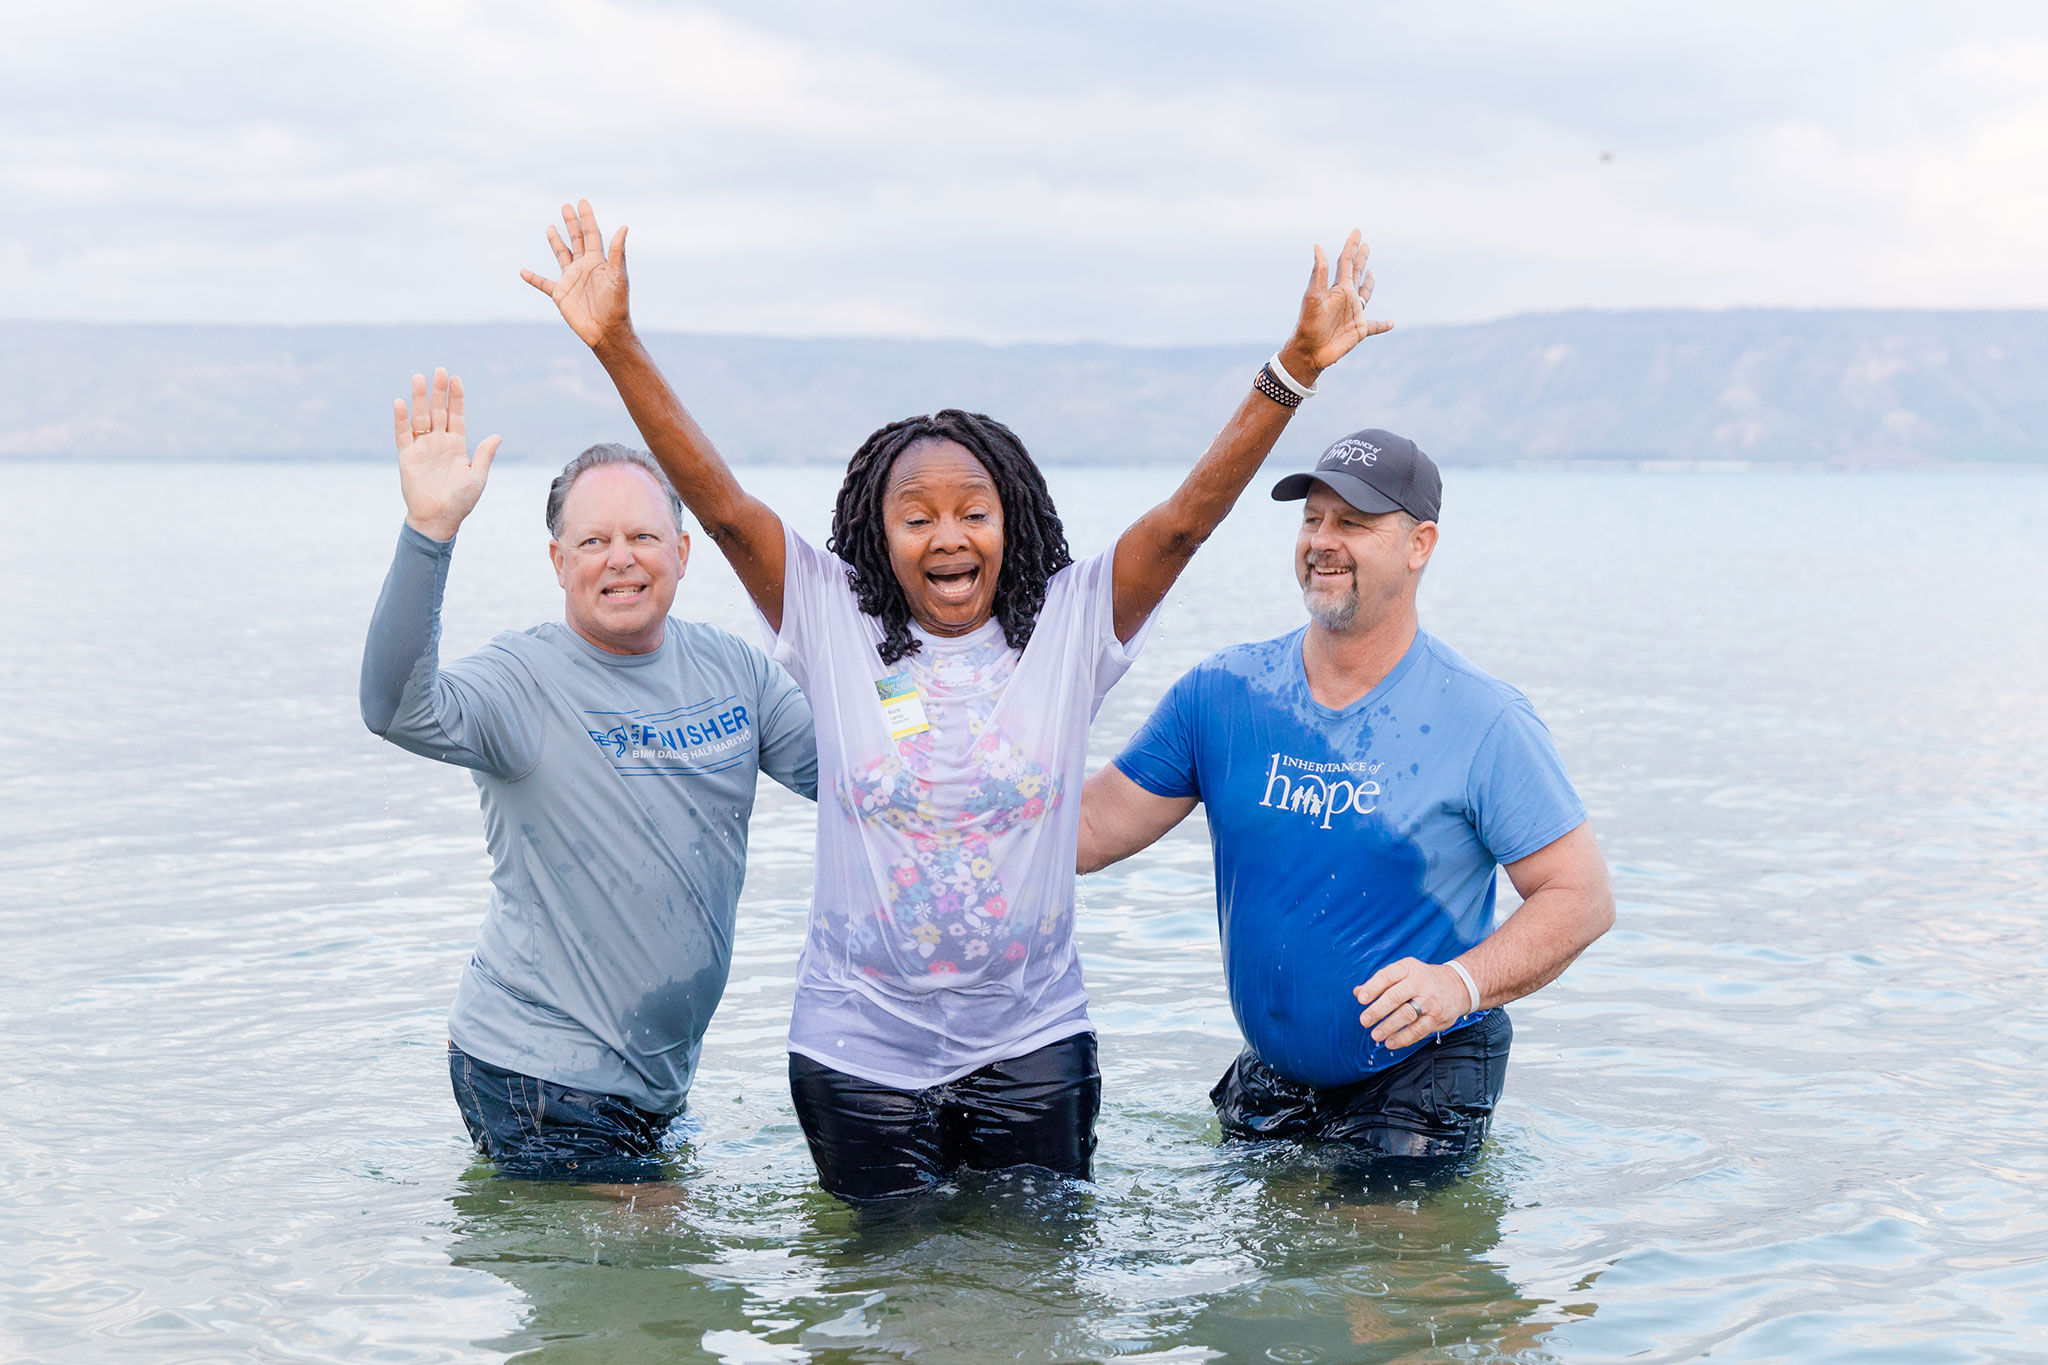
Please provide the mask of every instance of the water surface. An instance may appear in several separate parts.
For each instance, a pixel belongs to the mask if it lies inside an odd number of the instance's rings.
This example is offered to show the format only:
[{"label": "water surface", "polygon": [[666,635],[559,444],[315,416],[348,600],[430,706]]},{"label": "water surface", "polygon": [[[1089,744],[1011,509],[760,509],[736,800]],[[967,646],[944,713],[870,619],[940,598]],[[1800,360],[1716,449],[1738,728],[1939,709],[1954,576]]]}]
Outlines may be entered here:
[{"label": "water surface", "polygon": [[[782,1043],[809,882],[809,808],[765,783],[731,985],[710,1032],[673,1181],[628,1202],[495,1180],[471,1159],[446,1083],[443,1018],[484,902],[487,867],[469,778],[378,744],[354,714],[360,640],[401,516],[393,472],[381,466],[0,464],[12,533],[0,542],[0,1034],[0,1358],[55,1361],[1544,1360],[2021,1360],[2048,1341],[2048,1147],[2040,1140],[2048,916],[2048,477],[1450,473],[1443,547],[1424,584],[1424,621],[1479,664],[1523,686],[1553,727],[1615,866],[1620,924],[1559,983],[1520,1005],[1507,1093],[1485,1159],[1448,1191],[1375,1201],[1311,1152],[1222,1148],[1204,1094],[1237,1049],[1218,962],[1205,835],[1197,818],[1146,855],[1083,882],[1082,947],[1101,1034],[1106,1097],[1093,1187],[981,1177],[898,1218],[862,1222],[818,1192],[787,1097]],[[1293,627],[1290,511],[1253,496],[1203,552],[1092,737],[1103,761],[1179,673],[1216,646]],[[504,465],[463,537],[449,590],[447,650],[560,613],[540,526],[545,470]],[[1075,549],[1090,552],[1169,486],[1169,470],[1057,472]],[[747,470],[748,481],[817,535],[836,481],[831,471]],[[681,610],[750,631],[737,585],[700,539]]]}]

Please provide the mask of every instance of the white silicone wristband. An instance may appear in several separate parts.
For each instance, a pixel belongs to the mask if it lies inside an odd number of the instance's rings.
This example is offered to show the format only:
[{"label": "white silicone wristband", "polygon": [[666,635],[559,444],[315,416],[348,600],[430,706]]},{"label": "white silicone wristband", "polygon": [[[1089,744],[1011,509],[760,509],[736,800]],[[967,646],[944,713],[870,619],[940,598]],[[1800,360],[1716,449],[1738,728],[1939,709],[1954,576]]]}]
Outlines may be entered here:
[{"label": "white silicone wristband", "polygon": [[1289,373],[1281,361],[1280,354],[1277,350],[1267,363],[1274,375],[1283,386],[1301,398],[1305,398],[1315,395],[1318,391],[1318,386],[1304,386]]},{"label": "white silicone wristband", "polygon": [[1481,1004],[1481,994],[1473,978],[1467,969],[1455,959],[1445,964],[1454,970],[1462,979],[1467,986],[1470,997],[1470,1013],[1479,1011]]}]

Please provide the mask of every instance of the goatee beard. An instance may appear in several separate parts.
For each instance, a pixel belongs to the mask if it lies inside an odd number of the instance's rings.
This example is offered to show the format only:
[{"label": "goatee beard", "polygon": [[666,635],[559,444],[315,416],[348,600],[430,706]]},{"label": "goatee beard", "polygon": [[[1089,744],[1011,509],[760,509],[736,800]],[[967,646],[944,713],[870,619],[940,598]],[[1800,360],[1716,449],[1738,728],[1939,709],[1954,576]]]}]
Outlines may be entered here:
[{"label": "goatee beard", "polygon": [[1348,630],[1356,620],[1360,604],[1359,594],[1355,586],[1337,594],[1317,592],[1311,584],[1303,587],[1303,601],[1310,618],[1318,625],[1327,630],[1339,632]]}]

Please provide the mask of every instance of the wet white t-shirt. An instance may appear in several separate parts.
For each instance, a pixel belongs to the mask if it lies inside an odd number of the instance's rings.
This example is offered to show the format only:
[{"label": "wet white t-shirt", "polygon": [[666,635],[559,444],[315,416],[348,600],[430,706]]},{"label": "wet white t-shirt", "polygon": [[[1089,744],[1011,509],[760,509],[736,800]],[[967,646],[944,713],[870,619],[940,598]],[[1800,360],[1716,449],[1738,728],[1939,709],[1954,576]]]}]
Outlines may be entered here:
[{"label": "wet white t-shirt", "polygon": [[1126,646],[1114,633],[1111,549],[1056,573],[1026,649],[1011,649],[994,619],[965,637],[937,638],[911,627],[921,650],[887,667],[880,660],[881,622],[860,610],[843,561],[787,531],[782,630],[772,640],[772,656],[799,681],[815,716],[819,767],[814,895],[790,1030],[790,1049],[825,1065],[893,1088],[922,1090],[1092,1028],[1073,933],[1076,847],[1088,728],[1103,697],[1138,655],[1145,629]]}]

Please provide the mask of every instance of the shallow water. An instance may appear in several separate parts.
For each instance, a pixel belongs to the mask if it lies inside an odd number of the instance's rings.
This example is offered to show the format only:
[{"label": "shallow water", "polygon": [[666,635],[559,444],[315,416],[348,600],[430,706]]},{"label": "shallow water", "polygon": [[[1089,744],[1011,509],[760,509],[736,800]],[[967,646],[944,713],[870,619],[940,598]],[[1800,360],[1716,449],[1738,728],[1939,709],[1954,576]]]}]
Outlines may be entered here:
[{"label": "shallow water", "polygon": [[[0,543],[0,927],[0,1358],[35,1360],[1192,1360],[2036,1360],[2048,1335],[2048,1147],[2040,1139],[2048,1019],[2037,1002],[2048,947],[2048,476],[1451,473],[1445,541],[1424,587],[1425,622],[1472,658],[1528,690],[1556,732],[1615,867],[1620,924],[1556,985],[1520,1005],[1506,1100],[1479,1168],[1447,1191],[1369,1200],[1311,1152],[1221,1148],[1204,1093],[1234,1052],[1199,819],[1135,861],[1084,881],[1083,941],[1107,1090],[1095,1184],[975,1179],[903,1216],[862,1221],[818,1192],[787,1098],[782,1042],[809,876],[807,806],[765,783],[731,987],[712,1027],[673,1181],[627,1201],[494,1180],[471,1160],[445,1080],[443,1016],[482,906],[486,866],[468,777],[378,745],[354,715],[358,647],[401,513],[384,466],[0,466],[13,533]],[[1217,645],[1292,627],[1289,510],[1253,496],[1203,553],[1093,735],[1103,760],[1180,671]],[[544,471],[504,465],[461,544],[447,610],[450,651],[560,611],[539,528]],[[1155,470],[1056,473],[1076,550],[1094,550],[1172,477]],[[764,470],[748,480],[815,535],[835,484],[829,471]],[[681,610],[750,630],[733,580],[701,541]]]}]

